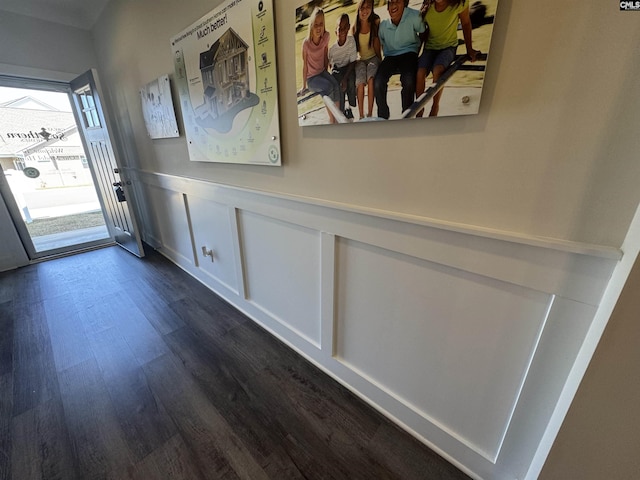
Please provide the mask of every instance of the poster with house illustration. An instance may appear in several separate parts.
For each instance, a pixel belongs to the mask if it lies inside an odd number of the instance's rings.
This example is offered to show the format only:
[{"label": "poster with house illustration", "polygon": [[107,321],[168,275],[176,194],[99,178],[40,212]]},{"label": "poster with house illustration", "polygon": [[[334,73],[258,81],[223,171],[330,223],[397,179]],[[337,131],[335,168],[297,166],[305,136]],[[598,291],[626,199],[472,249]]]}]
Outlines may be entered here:
[{"label": "poster with house illustration", "polygon": [[190,161],[274,165],[281,165],[275,37],[272,0],[231,0],[221,4],[170,40],[175,70],[175,81],[178,91]]}]

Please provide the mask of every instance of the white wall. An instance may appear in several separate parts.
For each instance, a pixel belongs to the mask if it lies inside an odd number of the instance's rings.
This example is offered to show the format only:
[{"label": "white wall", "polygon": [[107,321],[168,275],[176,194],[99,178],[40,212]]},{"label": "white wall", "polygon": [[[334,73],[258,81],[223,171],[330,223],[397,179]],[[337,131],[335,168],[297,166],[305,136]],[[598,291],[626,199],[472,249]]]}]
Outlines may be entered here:
[{"label": "white wall", "polygon": [[174,73],[169,38],[212,9],[217,2],[190,0],[182,2],[113,0],[94,29],[101,70],[110,89],[127,137],[136,143],[129,162],[144,169],[266,190],[307,196],[513,232],[620,247],[640,197],[640,164],[637,160],[640,96],[633,93],[640,71],[636,48],[640,41],[640,15],[619,11],[617,3],[541,0],[536,2],[504,0],[499,2],[492,49],[479,116],[432,120],[300,129],[297,125],[293,52],[295,0],[276,0],[276,30],[278,39],[280,102],[284,168],[267,168],[189,163],[184,139],[152,141],[146,136],[137,89],[162,74]]},{"label": "white wall", "polygon": [[3,11],[0,3],[0,70],[0,74],[18,75],[51,80],[69,80],[89,69],[97,65],[91,33],[88,31]]}]

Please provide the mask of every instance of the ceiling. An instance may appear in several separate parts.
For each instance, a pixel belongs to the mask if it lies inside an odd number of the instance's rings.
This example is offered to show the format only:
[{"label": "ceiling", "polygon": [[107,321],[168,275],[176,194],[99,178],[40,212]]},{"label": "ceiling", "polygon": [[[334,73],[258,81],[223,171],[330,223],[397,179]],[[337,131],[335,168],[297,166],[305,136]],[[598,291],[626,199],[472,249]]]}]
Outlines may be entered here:
[{"label": "ceiling", "polygon": [[4,10],[10,12],[87,30],[91,29],[106,5],[111,0],[0,0],[0,10]]}]

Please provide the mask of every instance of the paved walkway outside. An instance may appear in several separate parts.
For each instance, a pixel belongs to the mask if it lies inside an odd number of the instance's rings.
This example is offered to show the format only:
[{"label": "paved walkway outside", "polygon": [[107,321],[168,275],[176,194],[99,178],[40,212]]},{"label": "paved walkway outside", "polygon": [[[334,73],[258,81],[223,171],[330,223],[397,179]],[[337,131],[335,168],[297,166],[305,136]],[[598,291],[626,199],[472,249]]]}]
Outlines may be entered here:
[{"label": "paved walkway outside", "polygon": [[73,230],[66,232],[36,237],[31,237],[37,252],[42,252],[70,246],[101,240],[109,238],[107,226],[100,226]]}]

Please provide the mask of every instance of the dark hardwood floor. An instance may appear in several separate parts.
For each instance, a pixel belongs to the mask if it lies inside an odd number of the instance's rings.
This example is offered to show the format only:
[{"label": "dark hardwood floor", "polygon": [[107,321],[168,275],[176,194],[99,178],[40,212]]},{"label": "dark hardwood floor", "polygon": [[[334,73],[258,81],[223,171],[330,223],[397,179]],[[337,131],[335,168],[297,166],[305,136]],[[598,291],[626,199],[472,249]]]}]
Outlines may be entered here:
[{"label": "dark hardwood floor", "polygon": [[394,425],[156,252],[141,261],[116,246],[37,264],[0,275],[0,479],[28,480],[33,479],[367,479],[457,479],[469,478]]}]

